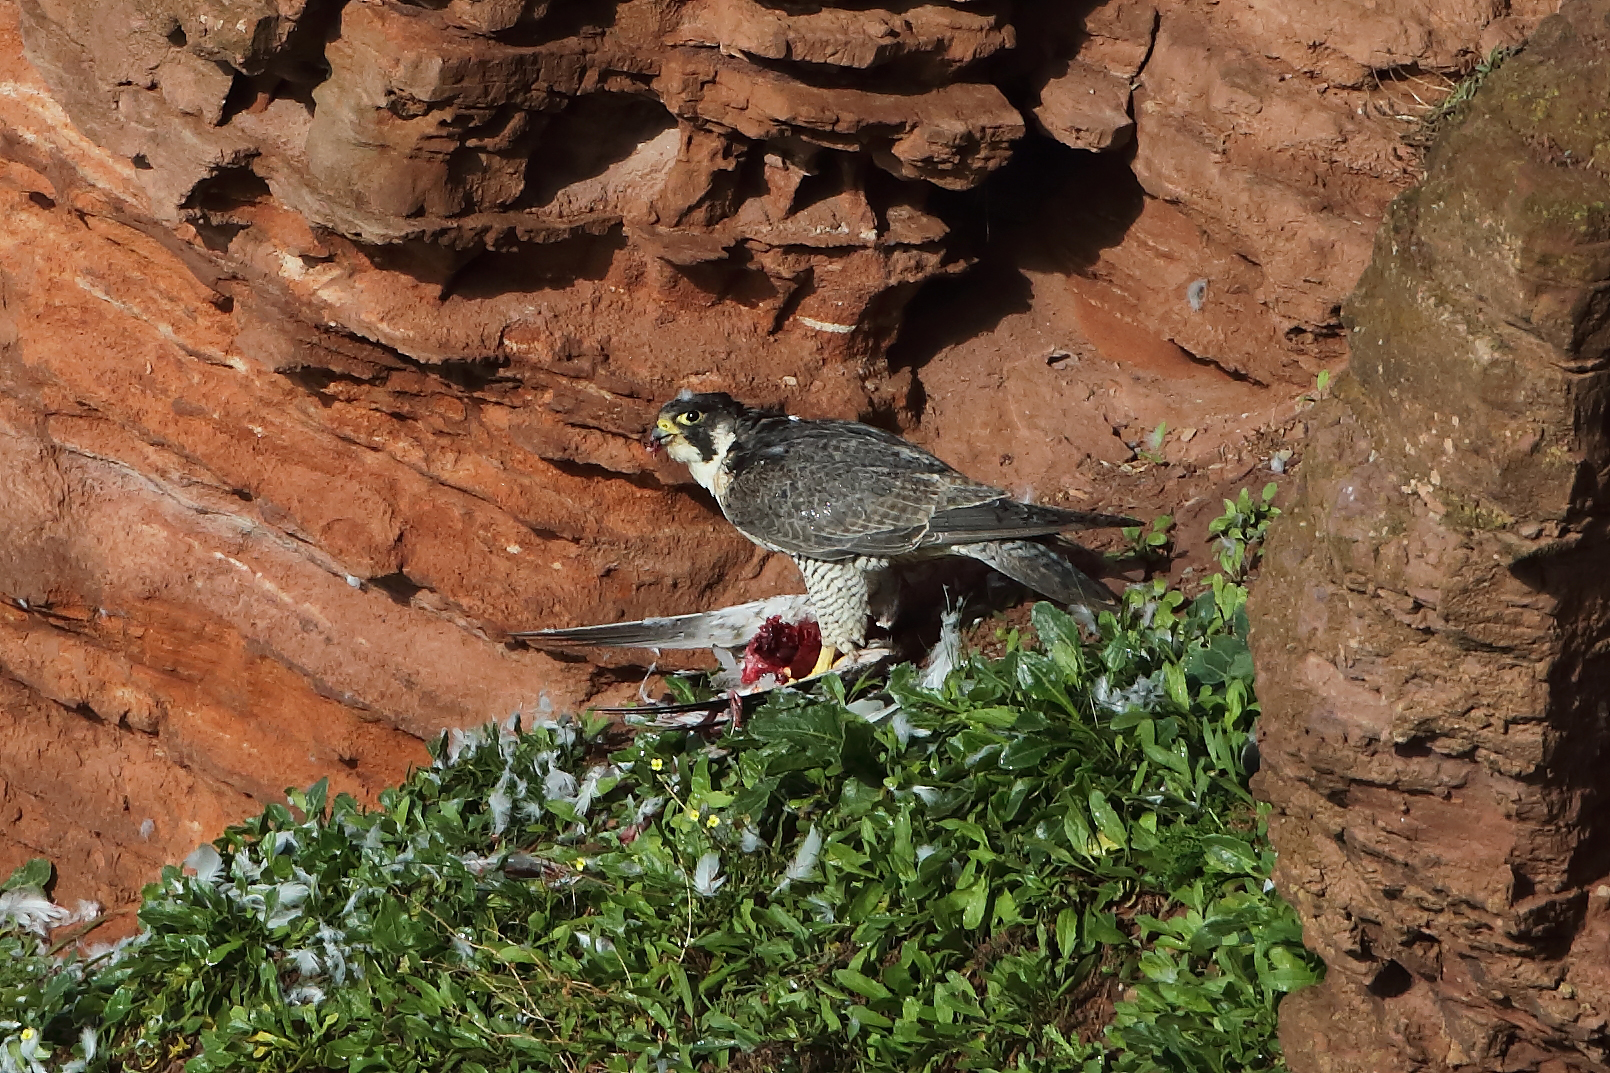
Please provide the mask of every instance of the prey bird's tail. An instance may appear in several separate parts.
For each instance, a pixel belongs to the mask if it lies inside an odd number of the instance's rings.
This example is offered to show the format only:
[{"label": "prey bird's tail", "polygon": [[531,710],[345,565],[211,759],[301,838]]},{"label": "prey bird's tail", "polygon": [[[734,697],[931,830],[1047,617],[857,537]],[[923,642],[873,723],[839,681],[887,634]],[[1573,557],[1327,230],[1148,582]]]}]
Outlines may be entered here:
[{"label": "prey bird's tail", "polygon": [[515,632],[508,636],[556,646],[641,647],[671,649],[687,649],[717,647],[740,648],[745,646],[769,617],[779,616],[790,624],[814,616],[808,596],[801,594],[789,594],[706,612],[617,623],[568,628]]},{"label": "prey bird's tail", "polygon": [[1117,608],[1117,601],[1110,590],[1089,577],[1047,547],[1028,540],[1010,540],[954,546],[950,551],[979,560],[1052,601],[1065,605],[1084,606],[1093,610]]}]

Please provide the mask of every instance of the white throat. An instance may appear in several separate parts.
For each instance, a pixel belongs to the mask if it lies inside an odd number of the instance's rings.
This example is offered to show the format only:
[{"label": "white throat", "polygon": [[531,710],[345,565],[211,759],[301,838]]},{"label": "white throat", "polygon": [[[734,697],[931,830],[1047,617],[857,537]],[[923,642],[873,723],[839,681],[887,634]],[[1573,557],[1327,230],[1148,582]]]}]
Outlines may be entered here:
[{"label": "white throat", "polygon": [[674,459],[685,464],[694,480],[702,487],[721,501],[731,476],[726,467],[727,456],[735,438],[734,432],[729,428],[712,429],[713,457],[707,461],[703,459],[696,448],[684,439],[680,439],[669,445],[668,454]]}]

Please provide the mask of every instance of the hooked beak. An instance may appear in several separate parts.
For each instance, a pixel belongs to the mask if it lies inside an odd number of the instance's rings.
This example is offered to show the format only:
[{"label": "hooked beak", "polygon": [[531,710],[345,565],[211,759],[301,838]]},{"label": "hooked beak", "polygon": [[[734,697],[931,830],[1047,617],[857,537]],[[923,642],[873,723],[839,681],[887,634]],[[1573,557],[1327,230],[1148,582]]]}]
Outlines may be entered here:
[{"label": "hooked beak", "polygon": [[660,418],[653,429],[649,431],[647,446],[652,455],[657,457],[665,448],[666,443],[675,432],[675,426],[668,419]]}]

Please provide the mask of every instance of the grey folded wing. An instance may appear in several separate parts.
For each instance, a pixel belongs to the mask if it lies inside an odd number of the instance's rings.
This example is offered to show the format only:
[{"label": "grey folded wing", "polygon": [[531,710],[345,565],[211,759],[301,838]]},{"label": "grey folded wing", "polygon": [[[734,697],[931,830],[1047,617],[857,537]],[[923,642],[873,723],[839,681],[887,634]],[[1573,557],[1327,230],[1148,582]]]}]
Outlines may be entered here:
[{"label": "grey folded wing", "polygon": [[953,474],[903,472],[882,467],[814,473],[786,472],[795,467],[773,466],[738,475],[724,498],[723,509],[732,524],[761,546],[798,556],[835,562],[858,557],[890,559],[928,548],[1050,535],[1072,529],[1135,526],[1142,523],[1131,517],[1020,503],[996,489]]},{"label": "grey folded wing", "polygon": [[1068,606],[1082,606],[1096,609],[1117,607],[1118,602],[1111,591],[1041,544],[1025,540],[989,542],[956,546],[952,551],[983,562],[1050,600]]},{"label": "grey folded wing", "polygon": [[1139,526],[1141,521],[1129,517],[1023,503],[1004,497],[989,501],[946,509],[935,514],[919,547],[944,546],[1051,535],[1073,529],[1108,528]]},{"label": "grey folded wing", "polygon": [[579,627],[517,632],[509,636],[559,646],[586,646],[682,649],[745,647],[766,619],[777,616],[790,623],[814,616],[808,596],[801,594],[787,594],[706,612]]}]

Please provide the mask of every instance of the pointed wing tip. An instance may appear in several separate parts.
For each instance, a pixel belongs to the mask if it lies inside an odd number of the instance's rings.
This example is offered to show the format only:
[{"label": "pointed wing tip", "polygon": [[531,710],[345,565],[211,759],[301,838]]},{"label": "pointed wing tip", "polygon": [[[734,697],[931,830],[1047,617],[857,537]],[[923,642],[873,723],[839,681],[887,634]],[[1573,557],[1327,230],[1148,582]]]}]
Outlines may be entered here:
[{"label": "pointed wing tip", "polygon": [[529,641],[561,647],[601,646],[606,647],[657,647],[661,635],[648,628],[632,628],[633,624],[595,626],[512,632],[507,635],[511,639]]}]

